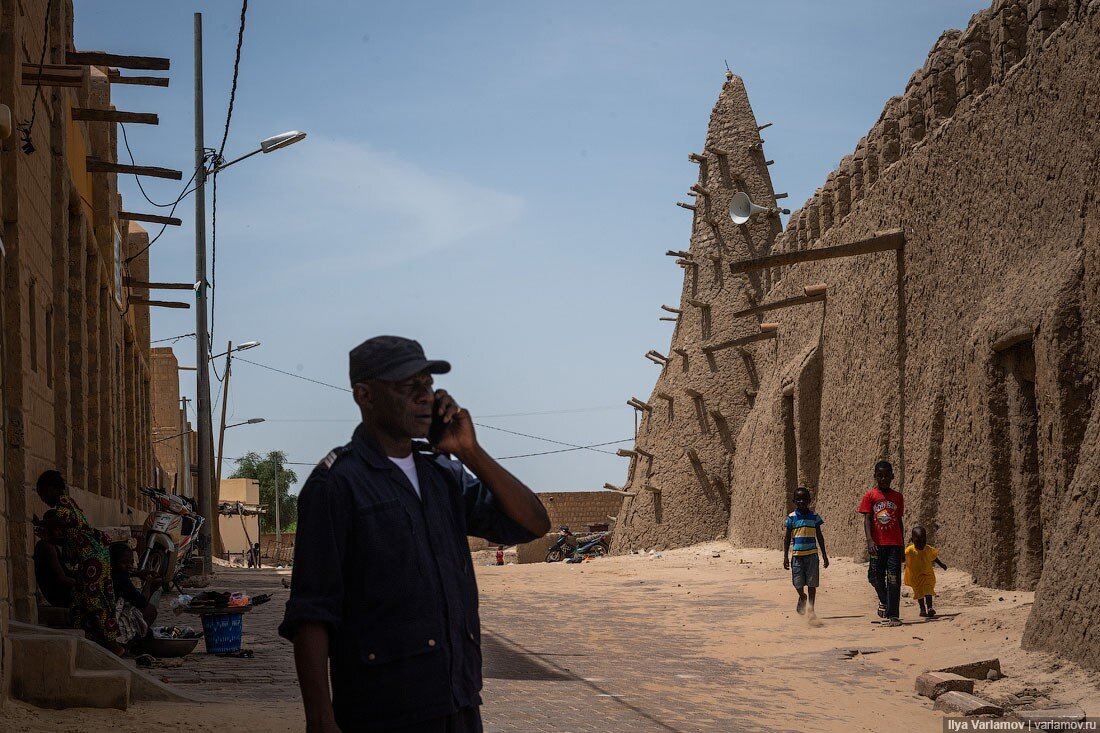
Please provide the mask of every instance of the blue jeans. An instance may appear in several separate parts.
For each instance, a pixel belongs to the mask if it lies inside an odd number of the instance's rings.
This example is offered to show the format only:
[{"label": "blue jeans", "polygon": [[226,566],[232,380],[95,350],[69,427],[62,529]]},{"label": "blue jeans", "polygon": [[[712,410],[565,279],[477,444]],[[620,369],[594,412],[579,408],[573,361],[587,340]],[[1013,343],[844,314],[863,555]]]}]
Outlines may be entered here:
[{"label": "blue jeans", "polygon": [[874,564],[874,571],[875,575],[873,583],[881,604],[885,606],[887,618],[898,618],[900,613],[901,571],[903,556],[903,548],[899,546],[878,546],[876,562]]}]

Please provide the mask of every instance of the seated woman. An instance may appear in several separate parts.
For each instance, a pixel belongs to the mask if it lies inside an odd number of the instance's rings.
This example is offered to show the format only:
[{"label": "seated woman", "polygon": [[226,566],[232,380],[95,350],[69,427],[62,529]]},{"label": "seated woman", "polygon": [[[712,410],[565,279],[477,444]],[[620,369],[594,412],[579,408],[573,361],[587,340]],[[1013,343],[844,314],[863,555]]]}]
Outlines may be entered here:
[{"label": "seated woman", "polygon": [[51,606],[68,609],[71,607],[76,579],[62,561],[62,547],[63,541],[58,532],[49,530],[39,523],[33,531],[40,538],[36,544],[34,552],[34,568],[36,581],[41,594]]},{"label": "seated woman", "polygon": [[135,565],[133,552],[126,542],[114,542],[109,547],[111,562],[111,577],[117,599],[117,618],[119,629],[119,643],[137,646],[147,636],[151,625],[157,617],[157,610],[132,583],[131,578]]},{"label": "seated woman", "polygon": [[83,630],[88,638],[121,656],[125,649],[117,641],[118,629],[115,613],[115,597],[110,575],[110,558],[105,536],[98,530],[90,526],[85,515],[72,498],[66,495],[65,481],[59,471],[49,469],[40,475],[36,484],[37,493],[44,503],[51,507],[45,514],[41,523],[47,531],[59,537],[66,553],[78,562],[77,581],[73,587],[72,613],[74,625]]}]

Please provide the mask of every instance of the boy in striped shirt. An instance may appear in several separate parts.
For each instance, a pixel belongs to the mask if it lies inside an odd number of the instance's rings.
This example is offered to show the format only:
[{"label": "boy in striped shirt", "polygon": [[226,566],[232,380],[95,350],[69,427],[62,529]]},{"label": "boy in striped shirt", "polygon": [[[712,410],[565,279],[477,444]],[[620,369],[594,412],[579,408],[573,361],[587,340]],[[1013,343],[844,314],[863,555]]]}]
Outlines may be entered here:
[{"label": "boy in striped shirt", "polygon": [[811,623],[814,618],[814,608],[817,588],[819,584],[819,565],[818,554],[820,549],[821,561],[826,569],[830,565],[821,528],[823,521],[821,517],[809,509],[811,494],[807,488],[799,486],[794,493],[793,499],[796,509],[788,515],[785,522],[784,557],[784,569],[792,569],[792,580],[799,597],[796,608],[797,613],[804,614],[806,610],[807,598],[807,589]]}]

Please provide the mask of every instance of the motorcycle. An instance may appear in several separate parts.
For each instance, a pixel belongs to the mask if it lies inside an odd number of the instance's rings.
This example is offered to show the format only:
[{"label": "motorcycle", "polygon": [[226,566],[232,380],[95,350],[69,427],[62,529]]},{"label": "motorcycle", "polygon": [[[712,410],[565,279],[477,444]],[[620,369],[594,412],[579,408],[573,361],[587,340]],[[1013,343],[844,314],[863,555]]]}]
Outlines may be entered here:
[{"label": "motorcycle", "polygon": [[609,532],[599,532],[580,537],[572,533],[567,526],[561,526],[559,530],[559,535],[557,541],[548,550],[545,560],[549,562],[559,562],[563,560],[570,562],[580,562],[585,556],[601,557],[609,553],[610,549],[606,539]]},{"label": "motorcycle", "polygon": [[199,532],[206,519],[195,512],[191,500],[153,488],[142,488],[138,490],[153,502],[154,507],[145,520],[143,547],[137,569],[143,580],[142,593],[148,600],[158,591],[173,585],[181,593],[180,580],[199,543]]}]

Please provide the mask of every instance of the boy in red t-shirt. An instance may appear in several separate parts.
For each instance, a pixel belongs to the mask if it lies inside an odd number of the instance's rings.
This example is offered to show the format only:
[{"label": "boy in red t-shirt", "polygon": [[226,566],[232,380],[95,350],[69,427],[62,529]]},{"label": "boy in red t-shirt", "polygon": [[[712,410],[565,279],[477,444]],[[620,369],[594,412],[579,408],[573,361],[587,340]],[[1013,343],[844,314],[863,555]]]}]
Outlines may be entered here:
[{"label": "boy in red t-shirt", "polygon": [[875,584],[880,603],[880,614],[887,618],[886,626],[897,626],[901,624],[899,616],[901,569],[904,557],[904,530],[903,523],[904,499],[901,493],[892,489],[891,484],[894,477],[892,466],[887,460],[877,462],[874,469],[875,487],[863,496],[858,512],[864,514],[864,528],[869,554],[877,556]]}]

